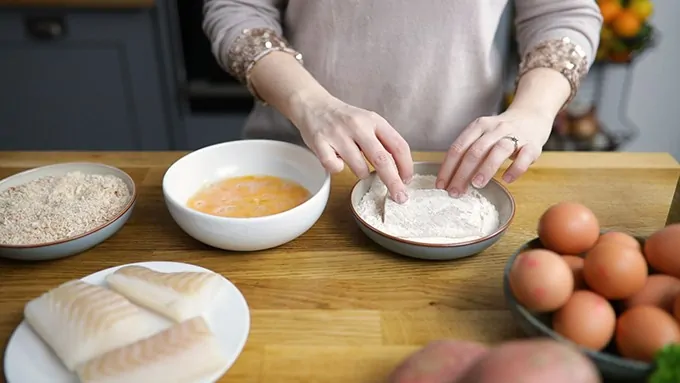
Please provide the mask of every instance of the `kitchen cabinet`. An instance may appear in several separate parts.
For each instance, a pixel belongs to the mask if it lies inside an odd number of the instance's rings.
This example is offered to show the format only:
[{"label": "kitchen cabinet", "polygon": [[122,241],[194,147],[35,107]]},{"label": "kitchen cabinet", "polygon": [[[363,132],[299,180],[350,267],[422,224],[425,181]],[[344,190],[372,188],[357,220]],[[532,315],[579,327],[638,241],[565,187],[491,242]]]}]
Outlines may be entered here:
[{"label": "kitchen cabinet", "polygon": [[18,8],[14,9],[0,9],[0,150],[162,150],[173,149],[172,126],[167,108],[173,106],[168,102],[167,77],[154,28],[154,8],[101,10],[91,11],[67,9]]},{"label": "kitchen cabinet", "polygon": [[242,128],[247,119],[248,115],[244,113],[232,113],[230,114],[202,114],[186,118],[184,125],[186,129],[185,137],[181,149],[186,150],[195,150],[207,146],[227,141],[232,141],[241,139]]}]

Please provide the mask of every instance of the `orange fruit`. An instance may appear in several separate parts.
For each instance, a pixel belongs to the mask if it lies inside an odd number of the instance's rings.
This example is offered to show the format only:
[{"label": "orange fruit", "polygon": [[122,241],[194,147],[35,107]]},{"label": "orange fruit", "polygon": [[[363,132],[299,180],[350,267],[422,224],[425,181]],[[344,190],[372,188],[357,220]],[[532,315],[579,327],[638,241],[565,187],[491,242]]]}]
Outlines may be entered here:
[{"label": "orange fruit", "polygon": [[618,15],[612,22],[612,30],[619,36],[625,38],[631,38],[637,35],[640,30],[642,26],[642,23],[638,17],[632,12],[628,10],[622,10]]},{"label": "orange fruit", "polygon": [[615,0],[606,0],[608,1],[603,1],[599,3],[600,11],[602,15],[604,24],[609,24],[616,19],[616,17],[621,13],[622,8],[619,2]]},{"label": "orange fruit", "polygon": [[654,7],[653,3],[648,0],[633,0],[629,5],[628,9],[637,16],[640,21],[645,21],[653,13]]}]

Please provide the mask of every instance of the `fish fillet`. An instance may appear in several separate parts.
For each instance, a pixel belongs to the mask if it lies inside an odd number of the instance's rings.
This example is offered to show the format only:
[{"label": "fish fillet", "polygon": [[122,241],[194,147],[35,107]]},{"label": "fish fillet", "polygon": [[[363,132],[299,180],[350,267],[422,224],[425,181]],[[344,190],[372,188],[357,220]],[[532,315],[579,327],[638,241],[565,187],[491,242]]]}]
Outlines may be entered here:
[{"label": "fish fillet", "polygon": [[77,373],[81,383],[192,383],[209,378],[225,367],[228,363],[215,337],[202,317],[196,317],[174,325],[170,328],[151,337],[112,351],[79,367]]},{"label": "fish fillet", "polygon": [[141,266],[127,266],[119,269],[107,277],[107,282],[111,288],[118,292],[137,304],[152,310],[177,322],[181,322],[188,319],[202,315],[209,309],[217,297],[224,292],[225,286],[224,282],[220,276],[211,272],[175,272],[167,273],[155,271]]},{"label": "fish fillet", "polygon": [[74,371],[77,366],[116,348],[130,344],[159,332],[162,328],[152,314],[144,311],[121,295],[103,287],[76,280],[65,283],[28,302],[24,310],[24,315],[28,323],[37,335],[50,347],[69,370]]}]

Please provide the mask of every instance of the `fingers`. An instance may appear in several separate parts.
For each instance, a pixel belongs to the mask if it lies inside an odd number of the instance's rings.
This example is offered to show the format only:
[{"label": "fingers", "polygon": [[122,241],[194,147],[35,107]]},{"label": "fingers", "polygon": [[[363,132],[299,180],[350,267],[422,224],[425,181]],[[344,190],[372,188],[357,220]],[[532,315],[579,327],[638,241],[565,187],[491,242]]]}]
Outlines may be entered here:
[{"label": "fingers", "polygon": [[336,151],[332,148],[328,142],[320,138],[316,138],[314,141],[314,145],[310,146],[312,150],[320,161],[322,165],[328,172],[333,174],[340,172],[344,169],[344,163],[342,159],[338,157]]},{"label": "fingers", "polygon": [[444,189],[450,185],[452,177],[470,146],[484,134],[484,125],[486,122],[486,118],[478,118],[463,131],[450,147],[447,153],[444,161],[437,176],[436,187],[440,189]]},{"label": "fingers", "polygon": [[354,138],[368,160],[372,164],[380,178],[386,186],[392,199],[399,203],[404,203],[408,198],[405,185],[399,174],[397,167],[391,155],[377,138],[373,131],[365,130]]},{"label": "fingers", "polygon": [[325,169],[331,173],[338,173],[344,169],[344,163],[347,163],[351,171],[359,178],[365,178],[370,174],[368,166],[361,152],[354,142],[346,136],[338,135],[330,139],[318,134],[314,139],[314,144],[312,149],[321,162]]},{"label": "fingers", "polygon": [[392,156],[396,164],[398,172],[404,183],[409,183],[414,174],[413,161],[409,145],[406,141],[388,122],[375,113],[374,118],[377,124],[376,131],[377,138],[381,141],[385,148]]},{"label": "fingers", "polygon": [[518,152],[513,162],[504,173],[503,178],[504,182],[511,183],[517,179],[527,171],[530,166],[540,155],[540,151],[536,151],[528,146],[523,146]]},{"label": "fingers", "polygon": [[[494,129],[490,129],[475,142],[471,145],[460,161],[458,167],[452,175],[447,189],[451,195],[456,196],[465,193],[470,183],[477,184],[485,183],[492,176],[486,175],[476,174],[478,168],[486,161],[494,147],[498,145],[499,151],[493,156],[496,158],[503,155],[508,156],[512,153],[514,146],[513,144],[509,152],[502,151],[504,143],[498,144],[502,137],[510,132],[512,126],[501,123]],[[477,178],[473,180],[477,176]]]},{"label": "fingers", "polygon": [[515,144],[510,140],[501,136],[492,147],[483,162],[479,165],[472,178],[472,185],[477,188],[481,188],[487,185],[489,181],[503,164],[515,151]]},{"label": "fingers", "polygon": [[369,176],[370,172],[367,164],[359,148],[353,140],[346,136],[337,136],[331,143],[331,145],[342,159],[345,161],[351,170],[358,178],[363,179]]}]

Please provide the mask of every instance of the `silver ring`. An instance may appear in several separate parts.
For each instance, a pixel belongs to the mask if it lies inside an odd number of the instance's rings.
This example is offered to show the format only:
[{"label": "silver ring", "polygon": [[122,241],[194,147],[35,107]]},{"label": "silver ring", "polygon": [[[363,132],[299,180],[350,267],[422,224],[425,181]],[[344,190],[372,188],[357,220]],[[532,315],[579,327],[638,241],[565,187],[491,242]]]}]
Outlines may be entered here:
[{"label": "silver ring", "polygon": [[519,141],[517,137],[508,135],[501,138],[502,139],[507,139],[512,141],[514,145],[514,149],[513,153],[516,153],[519,149]]}]

